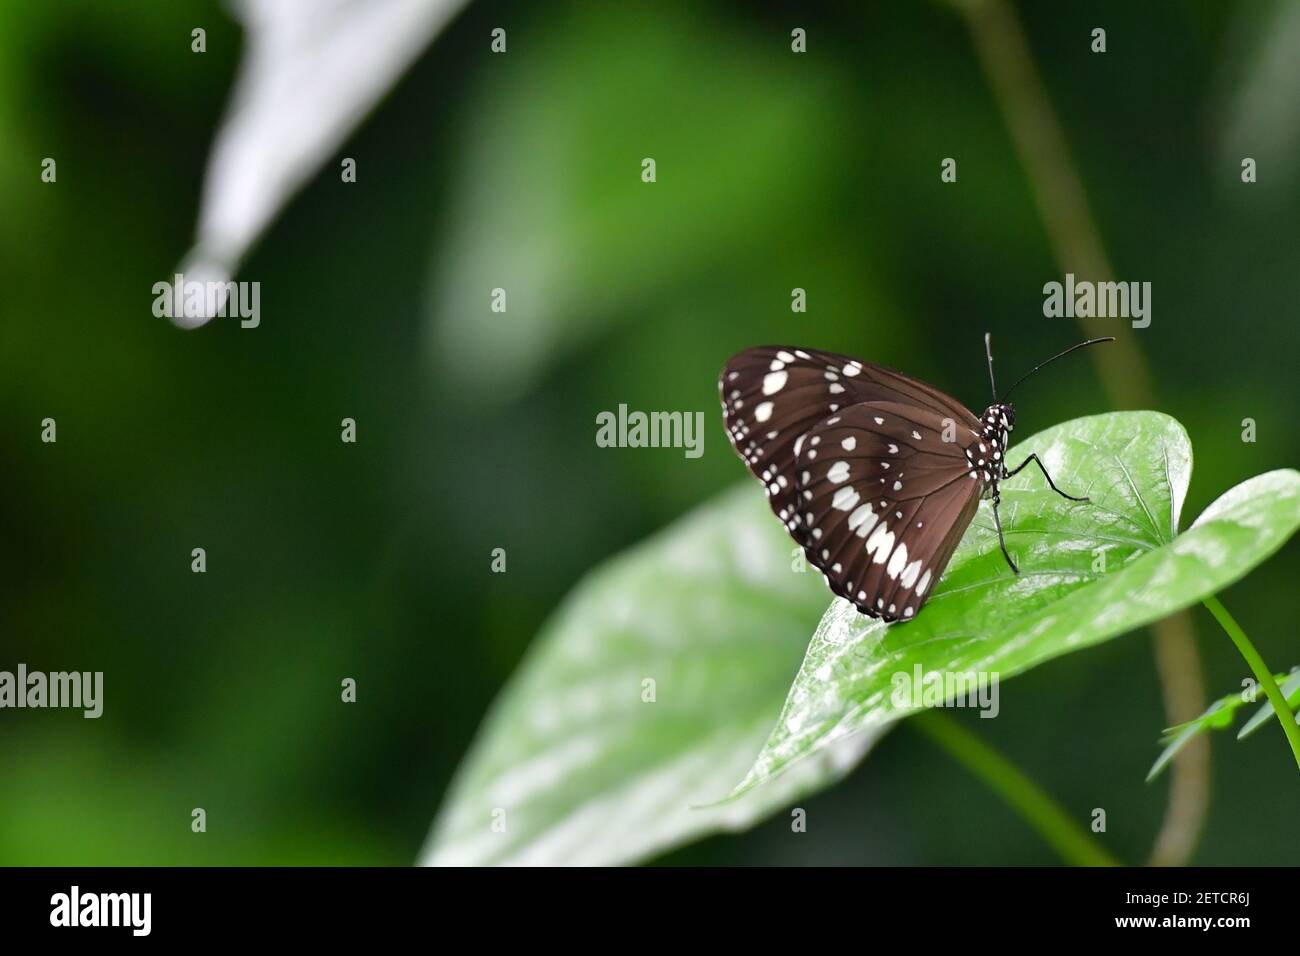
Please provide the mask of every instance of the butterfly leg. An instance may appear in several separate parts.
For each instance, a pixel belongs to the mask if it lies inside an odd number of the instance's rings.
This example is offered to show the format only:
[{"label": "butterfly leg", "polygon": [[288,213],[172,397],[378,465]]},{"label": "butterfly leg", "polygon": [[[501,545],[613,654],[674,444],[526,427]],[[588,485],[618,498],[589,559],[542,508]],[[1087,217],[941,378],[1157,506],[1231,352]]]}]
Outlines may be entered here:
[{"label": "butterfly leg", "polygon": [[1007,549],[999,516],[1000,494],[995,490],[992,499],[992,503],[995,526],[997,531],[1002,552],[1007,562],[1015,574],[1019,574],[1019,569],[1011,557]]},{"label": "butterfly leg", "polygon": [[1051,489],[1059,495],[1069,500],[1077,502],[1087,502],[1091,500],[1087,497],[1077,497],[1069,495],[1057,488],[1048,472],[1036,453],[1033,453],[1016,468],[1006,473],[1003,477],[1012,477],[1027,466],[1030,462],[1034,462],[1039,468]]}]

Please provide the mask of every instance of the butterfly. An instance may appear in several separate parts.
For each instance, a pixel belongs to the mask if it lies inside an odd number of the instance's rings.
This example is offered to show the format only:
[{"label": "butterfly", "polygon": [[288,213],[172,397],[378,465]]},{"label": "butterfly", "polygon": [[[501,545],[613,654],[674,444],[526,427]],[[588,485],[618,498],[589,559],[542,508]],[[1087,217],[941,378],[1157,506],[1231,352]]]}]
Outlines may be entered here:
[{"label": "butterfly", "polygon": [[1002,552],[1015,574],[1020,572],[1007,550],[999,515],[999,483],[1035,463],[1054,492],[1071,501],[1088,502],[1059,490],[1036,453],[1009,470],[1005,458],[1016,412],[1006,398],[1026,379],[1046,365],[1078,349],[1114,339],[1108,336],[1079,343],[1033,367],[998,400],[989,335],[984,335],[993,403],[978,417],[955,399],[922,381],[886,367],[835,353],[783,346],[754,347],[736,354],[725,365],[718,381],[725,428],[734,449],[764,488],[772,510],[836,594],[852,602],[861,613],[890,622],[911,619],[921,610],[975,514],[981,498],[989,498]]}]

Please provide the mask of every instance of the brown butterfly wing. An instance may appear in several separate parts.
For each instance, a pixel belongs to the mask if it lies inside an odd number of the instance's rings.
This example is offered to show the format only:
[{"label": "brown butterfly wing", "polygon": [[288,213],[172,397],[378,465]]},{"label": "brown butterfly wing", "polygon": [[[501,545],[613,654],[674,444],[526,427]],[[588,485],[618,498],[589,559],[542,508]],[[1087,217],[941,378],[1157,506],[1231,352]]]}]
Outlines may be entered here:
[{"label": "brown butterfly wing", "polygon": [[806,542],[794,479],[795,445],[820,423],[851,406],[869,402],[897,402],[954,422],[959,432],[978,427],[978,419],[960,403],[928,385],[897,371],[835,353],[784,346],[765,346],[746,349],[729,359],[718,380],[725,426],[730,441],[750,472],[763,484],[772,510],[801,545]]}]

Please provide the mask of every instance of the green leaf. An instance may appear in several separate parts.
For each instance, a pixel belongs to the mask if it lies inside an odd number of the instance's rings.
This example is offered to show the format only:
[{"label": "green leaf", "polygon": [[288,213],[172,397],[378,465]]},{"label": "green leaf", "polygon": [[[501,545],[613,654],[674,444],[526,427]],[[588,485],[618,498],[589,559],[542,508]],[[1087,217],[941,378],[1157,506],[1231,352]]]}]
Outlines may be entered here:
[{"label": "green leaf", "polygon": [[1240,693],[1233,692],[1211,703],[1204,713],[1192,720],[1166,730],[1161,742],[1164,746],[1145,778],[1149,782],[1159,775],[1172,760],[1191,740],[1212,729],[1222,729],[1230,726],[1235,718],[1236,710],[1245,703]]},{"label": "green leaf", "polygon": [[[1185,725],[1172,736],[1163,740],[1164,748],[1158,756],[1146,776],[1146,783],[1154,780],[1183,748],[1195,738],[1208,729],[1208,725],[1199,723],[1199,719]],[[1207,711],[1205,716],[1215,709],[1223,706],[1222,699],[1211,704],[1211,711]]]},{"label": "green leaf", "polygon": [[1211,505],[1185,534],[1174,536],[1191,471],[1191,450],[1185,431],[1171,418],[1154,412],[1126,412],[1073,420],[1035,435],[1008,454],[1014,462],[1036,451],[1063,491],[1091,496],[1091,503],[1073,504],[1052,493],[1036,469],[1028,469],[1002,486],[1003,518],[1008,544],[1023,573],[1014,576],[1001,556],[986,501],[930,601],[913,622],[890,626],[859,615],[849,603],[837,599],[827,611],[814,635],[776,727],[733,796],[743,795],[806,758],[855,734],[875,730],[920,708],[911,698],[895,700],[892,691],[895,674],[974,673],[983,687],[991,673],[1003,680],[1062,654],[1096,644],[1164,617],[1226,587],[1278,549],[1300,524],[1300,472],[1274,471],[1236,486]]},{"label": "green leaf", "polygon": [[[1276,679],[1280,687],[1281,692],[1294,711],[1300,704],[1300,669],[1296,669],[1289,675],[1277,675]],[[1238,735],[1239,741],[1251,735],[1274,716],[1274,707],[1270,701],[1265,700],[1259,709],[1249,719],[1243,726]],[[1300,715],[1297,715],[1297,723],[1300,723]]]},{"label": "green leaf", "polygon": [[[1157,777],[1179,752],[1193,739],[1212,730],[1221,730],[1230,727],[1236,718],[1237,711],[1255,700],[1247,699],[1241,691],[1230,693],[1215,701],[1198,717],[1165,730],[1161,740],[1164,747],[1146,776],[1148,782]],[[1292,698],[1293,692],[1300,691],[1300,671],[1295,671],[1288,680],[1285,674],[1274,674],[1274,680],[1281,685],[1282,693],[1293,707],[1300,701],[1300,692]],[[1243,739],[1272,717],[1274,712],[1272,704],[1267,702],[1253,715],[1238,735],[1238,739]]]},{"label": "green leaf", "polygon": [[[827,594],[816,571],[792,571],[793,548],[756,485],[747,484],[683,518],[661,534],[599,569],[577,588],[543,630],[522,666],[494,706],[437,820],[421,861],[430,864],[611,864],[637,860],[711,831],[742,829],[806,792],[846,773],[872,744],[872,735],[860,736],[787,776],[779,785],[723,807],[691,809],[724,796],[748,766],[780,710],[787,688]],[[643,702],[645,679],[655,680],[655,702]],[[494,820],[504,821],[504,833],[493,829]]]}]

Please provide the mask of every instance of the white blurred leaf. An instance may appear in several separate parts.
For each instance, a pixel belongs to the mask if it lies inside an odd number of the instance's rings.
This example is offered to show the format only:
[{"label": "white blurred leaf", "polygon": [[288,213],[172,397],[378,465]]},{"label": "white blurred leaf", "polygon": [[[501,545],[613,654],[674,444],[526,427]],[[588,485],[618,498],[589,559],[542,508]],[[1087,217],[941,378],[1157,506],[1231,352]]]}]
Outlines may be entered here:
[{"label": "white blurred leaf", "polygon": [[1230,167],[1236,167],[1243,157],[1253,157],[1260,166],[1260,189],[1285,189],[1295,177],[1297,146],[1300,142],[1300,4],[1283,2],[1275,4],[1271,10],[1245,5],[1236,11],[1237,44],[1251,47],[1234,69],[1240,75],[1222,107],[1225,114],[1220,145],[1225,162]]},{"label": "white blurred leaf", "polygon": [[[243,257],[286,202],[322,164],[465,2],[461,0],[238,0],[232,6],[246,28],[246,50],[229,107],[210,156],[202,198],[195,246],[180,269],[192,280],[220,280],[233,274]],[[199,325],[211,316],[176,320],[185,325]]]}]

